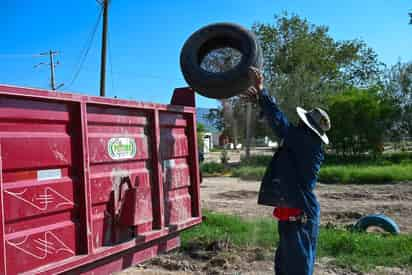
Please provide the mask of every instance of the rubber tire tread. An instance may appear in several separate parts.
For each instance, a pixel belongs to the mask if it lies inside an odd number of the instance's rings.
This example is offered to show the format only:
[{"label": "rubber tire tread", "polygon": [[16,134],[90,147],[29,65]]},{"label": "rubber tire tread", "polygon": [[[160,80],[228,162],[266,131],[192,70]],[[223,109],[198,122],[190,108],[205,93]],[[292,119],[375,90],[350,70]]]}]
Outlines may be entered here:
[{"label": "rubber tire tread", "polygon": [[393,220],[387,216],[382,214],[375,214],[371,215],[365,216],[359,219],[355,225],[355,228],[361,231],[365,231],[371,226],[379,227],[387,232],[391,233],[396,235],[400,233],[400,231],[399,227],[394,220]]},{"label": "rubber tire tread", "polygon": [[[195,91],[202,95],[210,98],[221,99],[232,97],[237,95],[245,91],[253,84],[249,78],[249,67],[253,66],[261,69],[263,61],[261,49],[256,38],[252,32],[239,25],[231,23],[217,23],[203,27],[191,35],[185,43],[181,51],[180,60],[181,70],[186,81]],[[204,70],[200,66],[203,57],[213,50],[225,47],[230,47],[238,50],[242,53],[242,57],[239,63],[233,68],[225,72],[221,72],[215,73]]]}]

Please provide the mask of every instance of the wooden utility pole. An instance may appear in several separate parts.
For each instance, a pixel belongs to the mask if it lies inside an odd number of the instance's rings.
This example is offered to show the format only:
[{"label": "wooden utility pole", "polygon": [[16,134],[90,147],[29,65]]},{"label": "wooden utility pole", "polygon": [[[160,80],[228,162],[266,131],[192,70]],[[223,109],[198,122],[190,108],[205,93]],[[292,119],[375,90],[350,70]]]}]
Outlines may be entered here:
[{"label": "wooden utility pole", "polygon": [[52,90],[56,90],[55,81],[54,63],[54,59],[53,58],[54,52],[50,50],[49,52],[50,60],[50,75],[51,73],[50,80],[50,85]]},{"label": "wooden utility pole", "polygon": [[251,125],[252,107],[252,103],[250,102],[248,102],[246,106],[246,146],[245,150],[246,156],[245,154],[246,159],[249,159],[250,157],[250,151],[252,135],[251,130]]},{"label": "wooden utility pole", "polygon": [[105,90],[106,74],[106,58],[107,38],[108,17],[108,10],[109,0],[102,0],[103,10],[103,24],[102,39],[101,56],[101,60],[100,81],[100,96],[105,96],[106,94]]},{"label": "wooden utility pole", "polygon": [[[34,67],[37,67],[41,65],[49,65],[50,67],[50,86],[51,90],[55,90],[60,87],[63,86],[63,84],[59,85],[59,87],[56,87],[55,78],[55,71],[54,69],[56,65],[55,66],[54,60],[54,56],[58,54],[58,52],[56,51],[49,50],[48,52],[40,53],[40,55],[47,56],[45,55],[49,55],[50,62],[49,63],[49,64],[44,63],[40,63]],[[57,63],[58,65],[58,62]]]}]

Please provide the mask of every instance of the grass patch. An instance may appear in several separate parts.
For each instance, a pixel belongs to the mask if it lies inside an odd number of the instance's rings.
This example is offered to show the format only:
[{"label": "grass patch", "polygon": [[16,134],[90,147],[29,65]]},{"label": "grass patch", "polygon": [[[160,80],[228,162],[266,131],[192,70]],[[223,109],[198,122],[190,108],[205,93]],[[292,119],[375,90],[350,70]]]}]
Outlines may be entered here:
[{"label": "grass patch", "polygon": [[[327,183],[350,183],[369,184],[373,183],[377,184],[394,182],[412,180],[412,154],[408,153],[396,153],[394,154],[386,154],[376,157],[365,155],[356,157],[346,158],[334,155],[328,155],[325,162],[322,166],[319,176],[319,181]],[[272,156],[261,156],[253,156],[247,160],[242,160],[238,167],[231,169],[231,176],[239,177],[244,180],[261,180],[264,174],[266,168]]]},{"label": "grass patch", "polygon": [[[359,165],[357,164],[366,165],[381,166],[393,164],[412,164],[412,153],[402,152],[397,153],[383,154],[377,156],[373,155],[344,156],[333,154],[329,154],[325,155],[325,160],[324,165]],[[253,155],[247,160],[243,158],[240,164],[242,166],[266,166],[270,161],[272,157],[271,155]]]},{"label": "grass patch", "polygon": [[241,166],[241,167],[233,169],[231,175],[235,177],[238,177],[244,180],[261,180],[264,175],[266,168],[266,166]]},{"label": "grass patch", "polygon": [[227,170],[223,164],[215,162],[210,162],[206,163],[202,163],[201,166],[201,170],[203,174],[203,176],[218,176],[223,174],[228,171]]},{"label": "grass patch", "polygon": [[[326,183],[348,183],[371,184],[379,184],[392,182],[412,180],[412,164],[398,164],[394,165],[379,166],[363,165],[326,165],[322,166],[319,176],[319,181]],[[241,166],[232,170],[232,176],[239,177],[244,180],[261,180],[267,167],[265,166]]]},{"label": "grass patch", "polygon": [[395,165],[378,166],[362,165],[355,166],[353,165],[326,165],[320,169],[319,179],[321,182],[334,183],[338,182],[343,183],[365,183],[363,184],[374,183],[378,184],[390,182],[412,180],[412,164],[397,164]]},{"label": "grass patch", "polygon": [[396,236],[375,234],[359,233],[333,229],[327,229],[321,228],[320,232],[318,254],[320,256],[326,256],[335,258],[335,264],[344,267],[351,267],[361,271],[367,271],[377,266],[398,267],[403,267],[412,268],[412,235],[400,235]]},{"label": "grass patch", "polygon": [[244,220],[237,216],[223,214],[217,213],[205,212],[206,220],[201,225],[196,227],[181,234],[182,246],[184,249],[190,241],[198,241],[208,243],[218,240],[228,240],[235,245],[243,247],[252,246],[257,246],[265,248],[272,248],[277,241],[276,227],[277,227],[273,220],[267,219]]},{"label": "grass patch", "polygon": [[221,148],[214,147],[208,150],[211,152],[221,152],[225,149]]},{"label": "grass patch", "polygon": [[250,159],[242,158],[241,161],[240,165],[243,166],[267,166],[272,158],[272,155],[253,155],[248,158]]},{"label": "grass patch", "polygon": [[408,164],[408,163],[412,164],[412,153],[404,152],[397,153],[393,153],[377,155],[369,155],[347,156],[343,156],[332,154],[327,154],[325,157],[325,164],[328,165],[350,164],[375,165],[379,166],[391,164]]},{"label": "grass patch", "polygon": [[[322,257],[333,257],[336,265],[348,268],[354,268],[360,271],[366,271],[376,266],[399,267],[412,268],[412,235],[400,235],[396,236],[360,233],[334,229],[321,228],[320,232],[318,248],[318,255]],[[182,248],[187,247],[189,242],[196,241],[208,243],[218,240],[229,240],[234,244],[241,247],[259,247],[272,250],[278,242],[278,238],[276,222],[272,219],[245,220],[235,216],[208,212],[205,211],[206,219],[201,225],[182,233]]]}]

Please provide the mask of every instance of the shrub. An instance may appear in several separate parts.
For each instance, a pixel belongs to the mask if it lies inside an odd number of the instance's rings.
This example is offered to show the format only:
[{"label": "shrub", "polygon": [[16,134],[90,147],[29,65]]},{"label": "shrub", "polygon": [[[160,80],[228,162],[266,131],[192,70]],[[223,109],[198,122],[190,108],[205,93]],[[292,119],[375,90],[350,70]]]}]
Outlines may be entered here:
[{"label": "shrub", "polygon": [[218,175],[224,173],[225,169],[225,167],[223,164],[215,162],[209,162],[207,163],[202,163],[201,166],[201,170],[202,172],[205,176],[210,175]]},{"label": "shrub", "polygon": [[261,180],[263,176],[266,169],[266,167],[258,166],[242,166],[244,167],[237,168],[232,171],[232,176],[236,177],[240,177],[241,179],[248,180]]},{"label": "shrub", "polygon": [[327,154],[325,157],[325,161],[324,165],[352,164],[364,164],[383,165],[398,164],[402,163],[403,164],[412,163],[412,153],[400,152],[399,153],[395,153],[376,155],[369,154],[351,155],[346,156],[334,154]]},{"label": "shrub", "polygon": [[243,158],[241,160],[241,166],[267,166],[270,161],[272,157],[271,155],[253,155],[248,158],[249,159]]},{"label": "shrub", "polygon": [[220,157],[222,164],[227,164],[230,159],[229,154],[228,156],[228,152],[225,148],[223,151],[221,151]]},{"label": "shrub", "polygon": [[332,147],[341,155],[357,155],[368,152],[374,154],[383,152],[383,139],[386,131],[391,129],[398,113],[397,108],[392,100],[381,95],[378,88],[362,89],[352,87],[340,93],[336,93],[328,97],[328,112],[330,116],[332,124],[332,129],[328,134],[330,137]]}]

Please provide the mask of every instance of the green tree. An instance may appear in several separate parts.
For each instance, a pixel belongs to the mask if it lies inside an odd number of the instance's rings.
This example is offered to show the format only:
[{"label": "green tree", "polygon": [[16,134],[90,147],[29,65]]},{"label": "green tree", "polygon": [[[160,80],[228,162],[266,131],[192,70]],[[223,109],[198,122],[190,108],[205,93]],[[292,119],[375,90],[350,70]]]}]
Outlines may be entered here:
[{"label": "green tree", "polygon": [[[328,27],[315,25],[296,15],[283,14],[276,16],[273,23],[256,23],[252,28],[260,42],[263,51],[264,61],[264,72],[266,84],[271,94],[275,96],[282,109],[292,122],[297,122],[295,107],[299,106],[310,109],[316,106],[326,106],[327,95],[354,88],[382,87],[382,64],[378,61],[376,53],[361,40],[353,40],[337,41],[330,36]],[[240,98],[234,97],[222,103],[220,109],[210,112],[210,118],[230,136],[243,143],[245,138],[246,114],[246,105]],[[224,49],[219,52],[208,55],[209,60],[203,61],[212,71],[223,71],[235,65],[239,59],[238,52]],[[264,120],[259,119],[259,113],[258,108],[254,108],[252,115],[252,123],[251,127],[255,137],[274,136]]]},{"label": "green tree", "polygon": [[380,80],[381,65],[378,61],[376,53],[360,40],[336,41],[330,36],[328,27],[315,25],[296,15],[283,14],[280,16],[276,16],[274,24],[257,23],[252,27],[259,40],[264,54],[265,63],[264,70],[267,83],[272,95],[276,96],[282,108],[292,121],[296,121],[297,117],[295,111],[295,106],[310,107],[323,103],[324,95],[329,91],[335,91],[343,89],[348,86],[367,87],[378,84]]},{"label": "green tree", "polygon": [[198,150],[201,152],[203,152],[204,145],[204,141],[203,136],[205,132],[205,126],[201,123],[197,123],[197,138]]},{"label": "green tree", "polygon": [[393,133],[394,137],[401,137],[407,135],[412,136],[412,63],[405,63],[399,62],[387,70],[385,77],[385,93],[396,101],[399,107],[400,112]]},{"label": "green tree", "polygon": [[383,148],[383,141],[386,134],[386,130],[392,128],[394,122],[394,118],[397,114],[397,105],[391,98],[384,95],[378,87],[367,89],[362,89],[351,87],[340,93],[330,95],[327,100],[328,110],[332,123],[332,129],[328,134],[331,141],[332,148],[336,150],[336,153],[343,155],[357,155],[368,152],[376,154],[382,152]]},{"label": "green tree", "polygon": [[214,125],[214,127],[220,131],[222,131],[225,127],[225,123],[223,119],[223,110],[222,106],[217,107],[219,108],[215,108],[209,109],[209,111],[205,116],[206,119],[209,120],[210,123]]}]

